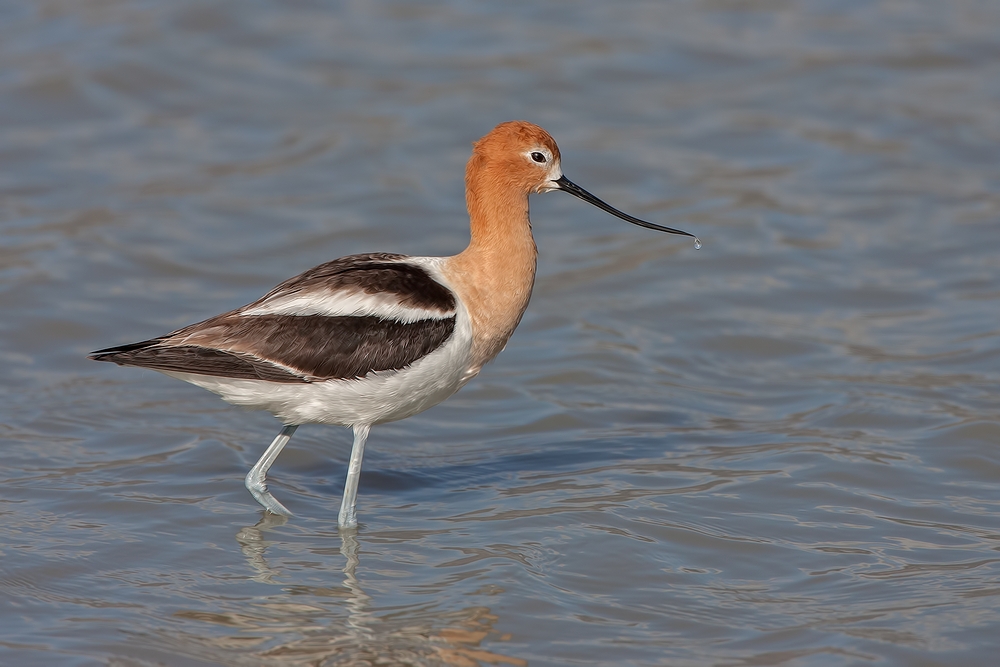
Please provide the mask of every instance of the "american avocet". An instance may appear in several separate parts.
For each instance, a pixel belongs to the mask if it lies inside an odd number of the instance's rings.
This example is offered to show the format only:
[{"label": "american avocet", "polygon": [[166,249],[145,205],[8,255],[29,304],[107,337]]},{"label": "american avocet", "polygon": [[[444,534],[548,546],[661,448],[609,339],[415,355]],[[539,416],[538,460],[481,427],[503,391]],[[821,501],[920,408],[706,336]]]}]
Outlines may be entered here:
[{"label": "american avocet", "polygon": [[503,349],[524,313],[533,287],[537,253],[529,218],[528,195],[560,189],[631,223],[654,230],[694,237],[689,233],[639,220],[614,208],[568,180],[561,172],[559,148],[547,131],[526,121],[503,122],[475,144],[465,174],[467,208],[470,215],[471,239],[467,249],[453,257],[413,257],[385,253],[347,256],[321,265],[284,282],[253,303],[154,339],[93,352],[90,359],[153,369],[210,390],[232,404],[267,410],[283,421],[283,429],[246,476],[245,485],[261,506],[276,514],[292,514],[266,490],[266,472],[301,423],[334,424],[353,427],[354,441],[338,523],[342,527],[356,526],[356,497],[365,443],[371,426],[408,417],[439,403],[460,389]]}]

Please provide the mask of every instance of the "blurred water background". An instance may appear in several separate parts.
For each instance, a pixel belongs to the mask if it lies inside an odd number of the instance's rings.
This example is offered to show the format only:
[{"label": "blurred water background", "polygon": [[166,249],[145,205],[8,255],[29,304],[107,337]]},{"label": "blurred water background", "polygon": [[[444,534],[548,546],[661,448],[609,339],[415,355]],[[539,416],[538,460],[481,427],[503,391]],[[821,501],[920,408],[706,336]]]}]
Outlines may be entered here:
[{"label": "blurred water background", "polygon": [[[397,1],[6,0],[0,3],[0,661],[4,665],[817,665],[994,665],[1000,630],[1000,2],[975,0]],[[90,350],[147,338],[253,300],[286,277],[343,254],[378,250],[435,255],[456,253],[468,240],[462,176],[472,141],[509,118],[532,120],[556,136],[568,177],[631,214],[696,233],[706,245],[631,227],[560,193],[532,198],[541,269],[530,309],[506,351],[460,394],[418,417],[373,429],[362,477],[358,535],[341,538],[335,524],[351,441],[345,428],[304,426],[271,470],[271,488],[297,517],[263,517],[242,478],[280,427],[270,416],[232,408],[209,393],[158,374],[86,361]]]}]

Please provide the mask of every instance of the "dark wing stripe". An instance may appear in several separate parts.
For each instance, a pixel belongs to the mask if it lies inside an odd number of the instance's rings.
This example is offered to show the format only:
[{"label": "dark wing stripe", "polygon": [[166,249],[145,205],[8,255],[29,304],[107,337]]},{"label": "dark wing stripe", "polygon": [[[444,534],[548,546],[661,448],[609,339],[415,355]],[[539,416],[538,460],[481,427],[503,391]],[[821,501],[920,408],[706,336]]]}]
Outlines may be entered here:
[{"label": "dark wing stripe", "polygon": [[406,256],[390,254],[365,254],[348,256],[317,266],[279,285],[265,296],[244,308],[249,310],[262,305],[268,300],[301,292],[318,291],[334,292],[341,289],[359,289],[368,294],[390,293],[398,296],[402,305],[448,313],[456,308],[456,299],[451,291],[432,277],[428,271],[420,266],[406,262]]},{"label": "dark wing stripe", "polygon": [[147,341],[92,353],[90,359],[101,361],[110,361],[120,365],[141,367],[164,371],[170,371],[242,379],[257,379],[283,383],[307,382],[305,378],[268,362],[264,362],[251,356],[196,346],[166,346],[157,341]]},{"label": "dark wing stripe", "polygon": [[239,349],[262,359],[269,360],[317,379],[339,379],[365,377],[369,372],[402,369],[441,346],[453,333],[456,318],[423,320],[407,323],[373,317],[264,315],[260,316],[231,318],[231,329],[222,336],[239,342]]},{"label": "dark wing stripe", "polygon": [[210,320],[212,336],[224,350],[202,345],[185,344],[182,339],[159,339],[93,353],[93,359],[162,370],[247,379],[263,379],[276,382],[305,382],[318,380],[361,378],[372,372],[402,369],[437,349],[453,334],[456,318],[424,320],[408,323],[371,317],[341,317],[274,315],[248,316],[225,315]]}]

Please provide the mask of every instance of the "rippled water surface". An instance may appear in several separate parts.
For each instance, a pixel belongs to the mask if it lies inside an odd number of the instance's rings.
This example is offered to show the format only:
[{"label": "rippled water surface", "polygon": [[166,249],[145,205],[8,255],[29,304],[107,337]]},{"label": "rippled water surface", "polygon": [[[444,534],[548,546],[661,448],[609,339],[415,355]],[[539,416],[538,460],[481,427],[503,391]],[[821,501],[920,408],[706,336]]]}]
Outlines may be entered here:
[{"label": "rippled water surface", "polygon": [[[993,665],[1000,628],[1000,3],[908,1],[389,2],[40,0],[0,3],[0,434],[4,454],[0,478],[0,664],[67,665]],[[341,254],[378,250],[433,256],[460,251],[468,238],[461,176],[471,143],[500,120],[536,121],[557,137],[568,177],[632,214],[697,233],[705,245],[632,227],[569,197],[553,193],[531,200],[541,268],[531,306],[507,350],[458,396],[417,417],[373,429],[361,482],[359,531],[342,537],[335,524],[351,441],[347,429],[304,425],[272,469],[271,489],[297,516],[265,516],[243,487],[243,476],[278,430],[279,423],[159,374],[85,360],[93,349],[144,339],[253,300],[282,279]]]}]

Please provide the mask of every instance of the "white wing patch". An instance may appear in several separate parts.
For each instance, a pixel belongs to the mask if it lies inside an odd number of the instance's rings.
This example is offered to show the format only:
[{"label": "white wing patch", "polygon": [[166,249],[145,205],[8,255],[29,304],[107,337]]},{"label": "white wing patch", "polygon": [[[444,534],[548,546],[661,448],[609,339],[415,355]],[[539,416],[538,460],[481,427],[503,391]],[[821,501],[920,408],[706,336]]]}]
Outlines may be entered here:
[{"label": "white wing patch", "polygon": [[395,320],[402,323],[410,323],[430,319],[446,319],[455,316],[453,311],[445,312],[407,306],[400,303],[399,295],[387,292],[370,294],[361,289],[340,289],[334,290],[322,289],[297,292],[293,294],[278,295],[254,306],[241,309],[238,314],[249,316],[260,315],[333,316],[373,316],[388,320]]}]

